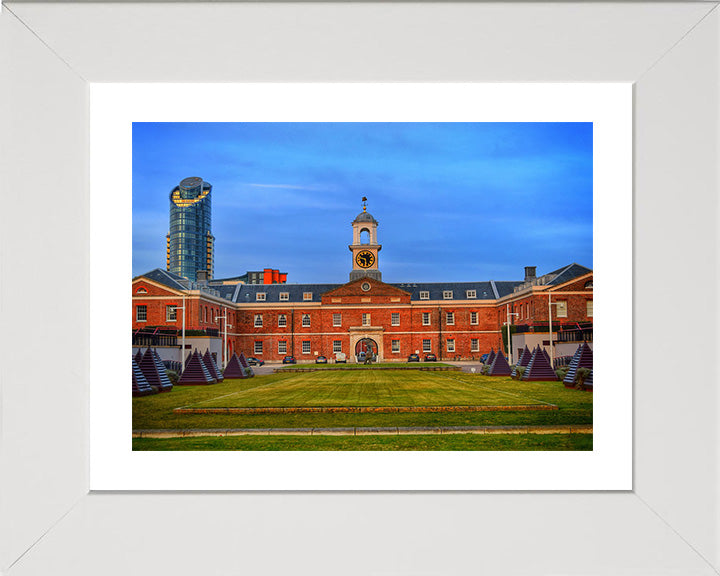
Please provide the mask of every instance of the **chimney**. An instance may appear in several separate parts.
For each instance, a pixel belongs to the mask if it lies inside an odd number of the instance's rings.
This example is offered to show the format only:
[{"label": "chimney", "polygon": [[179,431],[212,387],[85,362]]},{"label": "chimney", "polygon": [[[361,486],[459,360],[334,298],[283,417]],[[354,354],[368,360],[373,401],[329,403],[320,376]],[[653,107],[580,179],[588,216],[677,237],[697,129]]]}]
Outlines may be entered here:
[{"label": "chimney", "polygon": [[525,282],[531,281],[535,279],[536,279],[536,266],[526,266],[525,269]]},{"label": "chimney", "polygon": [[208,271],[206,270],[198,270],[196,274],[196,279],[199,286],[207,286],[208,280]]}]

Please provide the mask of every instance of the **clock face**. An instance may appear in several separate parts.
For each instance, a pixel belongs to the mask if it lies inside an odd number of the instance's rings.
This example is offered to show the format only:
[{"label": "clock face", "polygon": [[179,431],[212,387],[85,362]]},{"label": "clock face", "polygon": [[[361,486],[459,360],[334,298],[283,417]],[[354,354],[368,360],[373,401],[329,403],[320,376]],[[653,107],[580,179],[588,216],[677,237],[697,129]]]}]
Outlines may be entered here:
[{"label": "clock face", "polygon": [[364,250],[357,253],[355,260],[358,266],[362,268],[368,268],[372,266],[375,262],[375,255],[371,252],[367,250]]}]

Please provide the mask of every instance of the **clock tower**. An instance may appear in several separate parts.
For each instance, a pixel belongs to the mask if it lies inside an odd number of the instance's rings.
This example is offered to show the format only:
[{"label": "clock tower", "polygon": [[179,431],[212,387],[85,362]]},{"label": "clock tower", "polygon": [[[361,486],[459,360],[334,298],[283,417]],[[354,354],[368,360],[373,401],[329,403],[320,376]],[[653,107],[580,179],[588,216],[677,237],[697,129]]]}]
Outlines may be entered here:
[{"label": "clock tower", "polygon": [[363,196],[363,211],[352,221],[353,233],[353,243],[349,246],[353,260],[353,267],[350,273],[350,282],[363,277],[369,277],[381,281],[381,273],[378,268],[378,254],[382,247],[377,241],[377,233],[378,221],[367,211],[366,206],[367,199]]}]

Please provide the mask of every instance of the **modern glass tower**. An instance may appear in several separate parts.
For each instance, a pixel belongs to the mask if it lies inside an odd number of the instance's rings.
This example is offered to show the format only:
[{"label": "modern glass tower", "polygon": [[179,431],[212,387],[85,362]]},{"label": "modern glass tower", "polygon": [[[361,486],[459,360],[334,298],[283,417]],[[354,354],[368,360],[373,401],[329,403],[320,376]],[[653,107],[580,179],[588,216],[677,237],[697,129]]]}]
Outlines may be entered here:
[{"label": "modern glass tower", "polygon": [[211,232],[211,184],[198,177],[190,177],[182,180],[178,186],[173,189],[170,195],[170,228],[167,237],[167,270],[192,281],[196,281],[198,271],[206,271],[208,280],[214,276],[214,238]]}]

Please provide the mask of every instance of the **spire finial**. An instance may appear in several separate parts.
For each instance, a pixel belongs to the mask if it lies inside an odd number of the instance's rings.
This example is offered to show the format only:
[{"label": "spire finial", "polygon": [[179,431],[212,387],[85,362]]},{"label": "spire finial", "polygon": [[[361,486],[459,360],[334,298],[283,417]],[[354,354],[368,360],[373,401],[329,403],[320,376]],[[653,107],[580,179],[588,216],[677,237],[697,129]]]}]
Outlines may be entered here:
[{"label": "spire finial", "polygon": [[366,197],[362,197],[363,208],[363,212],[366,212],[366,207],[367,199]]}]

